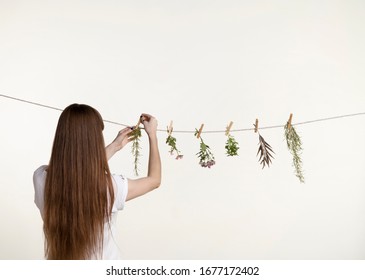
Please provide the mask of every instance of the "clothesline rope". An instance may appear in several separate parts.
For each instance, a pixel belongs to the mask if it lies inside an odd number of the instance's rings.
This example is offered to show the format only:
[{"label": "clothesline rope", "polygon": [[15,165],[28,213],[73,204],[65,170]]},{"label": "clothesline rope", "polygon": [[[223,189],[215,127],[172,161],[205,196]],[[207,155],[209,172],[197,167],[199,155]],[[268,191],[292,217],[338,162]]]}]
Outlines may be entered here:
[{"label": "clothesline rope", "polygon": [[[361,115],[365,115],[365,112],[361,112],[359,113],[355,113],[349,114],[330,117],[312,120],[290,124],[293,126],[303,125],[318,122],[320,122],[349,117],[353,117]],[[62,113],[63,109],[47,105],[40,103],[27,100],[7,95],[1,94],[0,93],[0,97],[6,98],[25,103],[54,110],[61,111]],[[261,130],[267,129],[282,128],[286,125],[282,125],[265,126],[258,128]],[[104,122],[116,125],[125,126],[123,127],[131,126],[122,123],[109,120],[103,119]],[[251,131],[256,128],[242,128],[240,129],[232,129],[229,131],[234,132]],[[202,133],[225,133],[227,130],[207,130]],[[195,133],[195,131],[185,130],[174,130],[173,133]],[[156,131],[165,132],[167,131],[163,129],[159,129]]]}]

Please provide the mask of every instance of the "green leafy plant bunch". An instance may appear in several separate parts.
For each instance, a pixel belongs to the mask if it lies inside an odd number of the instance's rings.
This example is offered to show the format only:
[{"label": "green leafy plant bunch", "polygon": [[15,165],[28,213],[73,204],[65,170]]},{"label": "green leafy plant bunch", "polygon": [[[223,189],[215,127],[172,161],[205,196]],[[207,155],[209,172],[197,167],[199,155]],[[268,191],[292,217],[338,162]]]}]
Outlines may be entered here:
[{"label": "green leafy plant bunch", "polygon": [[175,152],[176,154],[176,160],[184,158],[183,157],[183,156],[177,148],[176,143],[176,138],[170,135],[169,134],[166,140],[166,144],[170,147],[170,151],[169,151],[172,156]]},{"label": "green leafy plant bunch", "polygon": [[138,167],[139,163],[139,159],[141,155],[141,150],[140,139],[142,135],[141,130],[141,128],[137,126],[135,126],[130,134],[130,136],[132,139],[132,154],[134,158],[134,172],[137,177],[139,175],[138,171],[139,171]]},{"label": "green leafy plant bunch", "polygon": [[229,134],[225,146],[227,156],[236,156],[238,155],[238,151],[239,147],[238,148],[238,143],[235,139],[234,137]]},{"label": "green leafy plant bunch", "polygon": [[287,123],[284,128],[286,141],[287,142],[287,146],[293,157],[293,161],[292,163],[295,169],[295,172],[296,178],[297,176],[301,183],[304,183],[304,178],[302,166],[301,152],[302,150],[302,142],[300,137],[297,133],[294,127],[288,123]]}]

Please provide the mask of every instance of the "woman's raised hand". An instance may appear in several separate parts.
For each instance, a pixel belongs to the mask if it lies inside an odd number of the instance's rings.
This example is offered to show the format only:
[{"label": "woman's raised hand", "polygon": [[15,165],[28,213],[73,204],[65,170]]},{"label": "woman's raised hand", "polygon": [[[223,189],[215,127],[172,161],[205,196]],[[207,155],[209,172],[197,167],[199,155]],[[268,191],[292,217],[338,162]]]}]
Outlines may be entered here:
[{"label": "woman's raised hand", "polygon": [[155,117],[152,116],[148,114],[142,114],[141,117],[141,121],[147,134],[150,136],[152,136],[156,135],[158,123]]}]

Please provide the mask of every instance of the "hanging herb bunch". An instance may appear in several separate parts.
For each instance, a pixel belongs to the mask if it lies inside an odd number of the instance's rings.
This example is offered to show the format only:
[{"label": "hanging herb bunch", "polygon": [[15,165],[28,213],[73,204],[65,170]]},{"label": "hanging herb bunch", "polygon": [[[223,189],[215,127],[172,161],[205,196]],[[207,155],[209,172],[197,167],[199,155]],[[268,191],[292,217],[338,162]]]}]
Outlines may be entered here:
[{"label": "hanging herb bunch", "polygon": [[271,158],[273,158],[272,154],[270,152],[274,153],[271,146],[265,141],[263,137],[259,134],[259,148],[257,154],[257,156],[260,152],[260,159],[259,157],[260,164],[264,165],[261,167],[264,168],[266,163],[269,168],[269,166],[271,162]]},{"label": "hanging herb bunch", "polygon": [[287,146],[293,157],[293,165],[295,169],[295,172],[296,178],[297,176],[301,183],[304,183],[304,177],[302,167],[301,153],[302,149],[302,143],[300,137],[297,133],[295,129],[291,124],[291,121],[292,115],[291,113],[289,121],[287,123],[284,128],[285,132],[285,136],[287,144]]},{"label": "hanging herb bunch", "polygon": [[[261,165],[262,163],[262,170],[266,164],[269,168],[271,162],[271,158],[273,158],[272,154],[270,152],[274,153],[274,152],[272,148],[259,133],[259,147],[256,157],[260,152],[260,156],[259,161]],[[255,131],[256,132],[258,132],[258,125],[258,121],[256,118]]]},{"label": "hanging herb bunch", "polygon": [[211,168],[214,164],[215,166],[215,159],[213,154],[211,151],[209,146],[205,144],[203,140],[200,136],[200,134],[198,130],[196,128],[196,131],[194,135],[197,136],[200,140],[200,151],[195,155],[197,155],[199,159],[199,163],[202,167],[206,167]]},{"label": "hanging herb bunch", "polygon": [[140,122],[137,122],[139,123],[135,126],[130,134],[130,136],[132,139],[132,154],[134,158],[134,172],[137,177],[139,175],[138,171],[139,159],[141,155],[141,150],[140,139],[142,135],[141,133],[141,129],[139,126]]},{"label": "hanging herb bunch", "polygon": [[167,129],[168,136],[166,140],[166,144],[170,147],[170,151],[169,151],[172,156],[175,152],[176,154],[176,160],[184,158],[183,157],[183,156],[177,148],[176,143],[176,138],[171,135],[173,130],[172,123],[172,121],[171,120],[169,128],[168,126]]},{"label": "hanging herb bunch", "polygon": [[226,131],[227,141],[225,145],[226,152],[227,156],[236,156],[239,154],[237,153],[239,148],[238,146],[238,142],[235,139],[229,132],[232,126],[233,122],[232,122],[227,126]]},{"label": "hanging herb bunch", "polygon": [[237,152],[239,148],[238,145],[238,143],[233,136],[229,135],[228,134],[228,138],[225,147],[227,156],[237,156],[238,154]]},{"label": "hanging herb bunch", "polygon": [[166,140],[166,144],[170,147],[170,151],[169,151],[172,156],[175,152],[176,154],[176,160],[184,158],[183,157],[183,156],[177,148],[176,145],[176,138],[170,135],[169,135]]}]

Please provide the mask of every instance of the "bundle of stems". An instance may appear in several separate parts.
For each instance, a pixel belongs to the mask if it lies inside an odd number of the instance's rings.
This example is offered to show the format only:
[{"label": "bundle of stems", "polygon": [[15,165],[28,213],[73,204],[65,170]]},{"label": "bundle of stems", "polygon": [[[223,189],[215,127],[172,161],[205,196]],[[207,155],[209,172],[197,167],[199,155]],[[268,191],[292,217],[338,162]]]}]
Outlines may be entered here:
[{"label": "bundle of stems", "polygon": [[232,135],[228,134],[227,143],[226,141],[225,147],[227,156],[238,156],[238,150],[239,148],[238,143]]},{"label": "bundle of stems", "polygon": [[[205,143],[201,137],[199,137],[200,139],[200,151],[195,155],[197,155],[199,159],[199,163],[202,167],[206,167],[211,168],[216,163],[215,160],[214,156],[210,149],[210,147],[206,144]],[[196,136],[198,135],[198,131],[196,128],[196,131],[194,135]]]},{"label": "bundle of stems", "polygon": [[260,152],[260,156],[259,160],[261,165],[262,163],[262,170],[265,166],[265,163],[269,168],[269,166],[271,162],[271,158],[273,158],[272,154],[270,152],[274,153],[271,146],[265,141],[263,137],[259,134],[259,147],[256,157]]},{"label": "bundle of stems", "polygon": [[136,176],[139,176],[139,167],[138,169],[139,163],[139,159],[141,155],[141,150],[140,139],[142,135],[141,130],[140,126],[139,128],[140,121],[141,120],[139,120],[136,126],[135,126],[130,134],[130,136],[132,139],[132,154],[134,158],[134,172]]},{"label": "bundle of stems", "polygon": [[285,136],[287,144],[287,146],[293,157],[293,161],[292,163],[295,169],[295,172],[296,178],[297,176],[301,183],[304,183],[304,177],[302,167],[301,153],[302,149],[302,144],[300,136],[297,133],[294,127],[288,123],[287,123],[284,128],[285,132]]},{"label": "bundle of stems", "polygon": [[166,143],[169,147],[170,145],[170,151],[169,151],[171,155],[173,155],[175,151],[177,155],[176,158],[178,160],[183,158],[183,156],[177,148],[176,143],[176,138],[170,135],[169,134],[166,140]]}]

